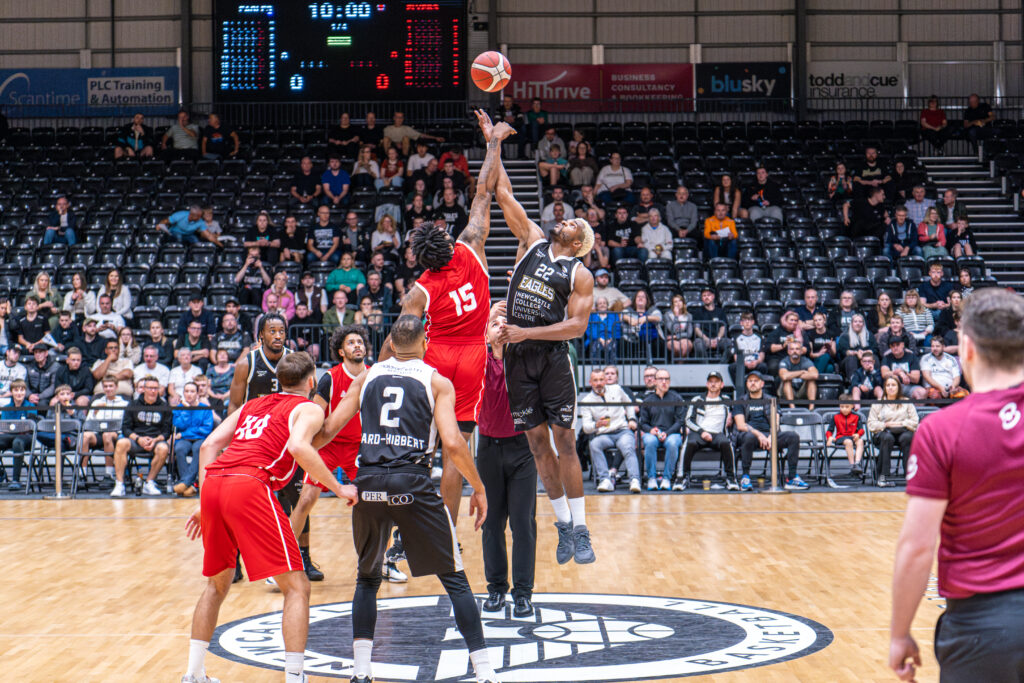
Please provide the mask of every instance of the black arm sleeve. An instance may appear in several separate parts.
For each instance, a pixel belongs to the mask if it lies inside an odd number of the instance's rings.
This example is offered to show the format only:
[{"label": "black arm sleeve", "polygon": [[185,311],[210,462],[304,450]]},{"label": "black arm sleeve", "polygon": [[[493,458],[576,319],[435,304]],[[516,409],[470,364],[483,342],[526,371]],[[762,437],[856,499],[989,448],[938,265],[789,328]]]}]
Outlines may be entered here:
[{"label": "black arm sleeve", "polygon": [[317,386],[316,393],[319,396],[330,406],[333,380],[331,373],[329,372],[323,375],[320,379]]}]

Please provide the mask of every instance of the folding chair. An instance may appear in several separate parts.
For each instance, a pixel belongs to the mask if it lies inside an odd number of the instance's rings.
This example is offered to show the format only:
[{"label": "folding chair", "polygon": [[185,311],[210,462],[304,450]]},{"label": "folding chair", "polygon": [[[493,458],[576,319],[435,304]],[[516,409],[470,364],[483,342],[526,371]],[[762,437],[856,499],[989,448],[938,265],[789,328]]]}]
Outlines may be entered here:
[{"label": "folding chair", "polygon": [[[97,456],[105,457],[114,455],[104,451],[102,447],[102,433],[107,432],[121,432],[121,420],[93,420],[84,420],[78,435],[76,451],[79,455],[72,486],[72,497],[77,491],[79,473],[85,474],[84,469],[87,464],[93,480],[97,480],[96,470],[93,458]],[[84,450],[84,436],[86,432],[92,432],[97,434],[97,443],[95,447],[89,450]]]},{"label": "folding chair", "polygon": [[[35,446],[31,452],[28,471],[28,484],[26,488],[26,494],[30,492],[34,485],[41,493],[44,485],[54,483],[54,477],[50,477],[49,464],[50,457],[56,458],[57,448],[56,434],[57,426],[57,421],[53,419],[42,419],[36,425],[36,433]],[[75,448],[69,448],[66,444],[66,439],[72,438],[77,447],[78,435],[81,431],[81,420],[66,418],[61,418],[60,422],[61,432],[61,466],[72,468],[72,478],[77,465],[74,455]],[[45,446],[38,440],[41,434],[49,434],[54,435],[54,446]],[[74,478],[71,485],[74,491]],[[35,475],[35,484],[33,484],[33,475]]]},{"label": "folding chair", "polygon": [[[27,419],[19,420],[0,420],[0,434],[7,436],[22,436],[25,442],[25,450],[22,457],[28,458],[31,463],[31,452],[35,442],[36,424],[33,420]],[[12,464],[16,453],[11,449],[0,450],[0,466],[7,470],[3,465],[3,458],[11,457]]]},{"label": "folding chair", "polygon": [[[874,444],[870,434],[867,429],[867,414],[863,411],[856,411],[860,418],[860,422],[864,429],[864,450],[861,463],[863,469],[859,479],[862,485],[873,470],[872,461]],[[842,452],[845,458],[845,449],[841,449],[839,445],[828,447],[826,442],[824,461],[826,477],[831,480],[830,462],[837,452]],[[827,431],[826,427],[838,411],[834,408],[819,408],[814,411],[821,415],[823,420],[823,431]],[[837,489],[845,487],[836,484]]]},{"label": "folding chair", "polygon": [[779,416],[780,428],[786,428],[790,431],[794,431],[799,437],[801,451],[806,450],[810,453],[810,462],[808,468],[808,475],[817,478],[818,484],[826,483],[831,487],[835,486],[828,473],[825,452],[824,419],[821,414],[804,409],[789,409],[780,412]]}]

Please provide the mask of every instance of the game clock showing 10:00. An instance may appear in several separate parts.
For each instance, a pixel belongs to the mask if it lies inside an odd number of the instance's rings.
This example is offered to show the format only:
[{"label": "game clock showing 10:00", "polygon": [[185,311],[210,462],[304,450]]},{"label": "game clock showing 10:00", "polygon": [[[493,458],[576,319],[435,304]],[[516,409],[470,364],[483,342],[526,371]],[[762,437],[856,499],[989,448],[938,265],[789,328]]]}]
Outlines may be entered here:
[{"label": "game clock showing 10:00", "polygon": [[465,0],[388,0],[384,2],[287,2],[252,4],[216,0],[214,10],[215,51],[214,76],[216,99],[223,102],[261,101],[266,102],[400,99],[462,99],[465,95],[464,65],[466,8]]}]

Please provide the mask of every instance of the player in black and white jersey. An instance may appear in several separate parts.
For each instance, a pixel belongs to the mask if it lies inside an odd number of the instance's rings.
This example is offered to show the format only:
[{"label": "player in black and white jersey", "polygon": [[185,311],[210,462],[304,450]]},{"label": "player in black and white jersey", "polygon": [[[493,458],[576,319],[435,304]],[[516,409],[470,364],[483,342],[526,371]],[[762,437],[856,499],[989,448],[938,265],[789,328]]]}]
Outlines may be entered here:
[{"label": "player in black and white jersey", "polygon": [[456,624],[465,641],[479,683],[496,682],[486,649],[479,611],[462,564],[455,531],[448,511],[430,479],[430,458],[438,436],[448,457],[473,488],[469,509],[478,530],[486,515],[486,494],[456,419],[453,384],[422,361],[427,347],[423,324],[419,316],[401,315],[391,328],[390,341],[394,354],[355,379],[336,410],[332,412],[313,445],[318,448],[332,440],[341,427],[359,411],[362,428],[356,483],[360,499],[353,511],[353,537],[358,556],[356,588],[352,604],[354,664],[352,682],[366,683],[372,679],[370,665],[376,618],[376,597],[382,579],[381,568],[393,524],[401,531],[410,570],[414,576],[437,574],[452,603]]},{"label": "player in black and white jersey", "polygon": [[557,223],[547,238],[514,197],[506,172],[500,165],[496,196],[507,223],[519,241],[517,259],[509,287],[506,324],[498,342],[509,344],[504,352],[505,377],[515,429],[525,432],[548,496],[556,514],[559,539],[555,557],[561,565],[574,558],[579,565],[596,561],[586,523],[581,466],[575,449],[576,388],[567,342],[585,334],[593,301],[593,276],[578,260],[593,248],[594,234],[586,220],[576,218]]}]

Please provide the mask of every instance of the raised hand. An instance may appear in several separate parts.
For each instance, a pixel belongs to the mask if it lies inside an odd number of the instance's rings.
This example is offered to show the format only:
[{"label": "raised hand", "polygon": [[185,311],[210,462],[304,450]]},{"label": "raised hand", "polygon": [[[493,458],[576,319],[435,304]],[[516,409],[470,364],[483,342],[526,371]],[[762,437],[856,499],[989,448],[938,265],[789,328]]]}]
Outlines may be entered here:
[{"label": "raised hand", "polygon": [[491,139],[495,139],[502,141],[508,137],[515,134],[517,132],[508,123],[500,122],[494,126],[491,132]]},{"label": "raised hand", "polygon": [[489,142],[493,131],[494,127],[488,114],[483,109],[473,110],[476,116],[485,142]]}]

